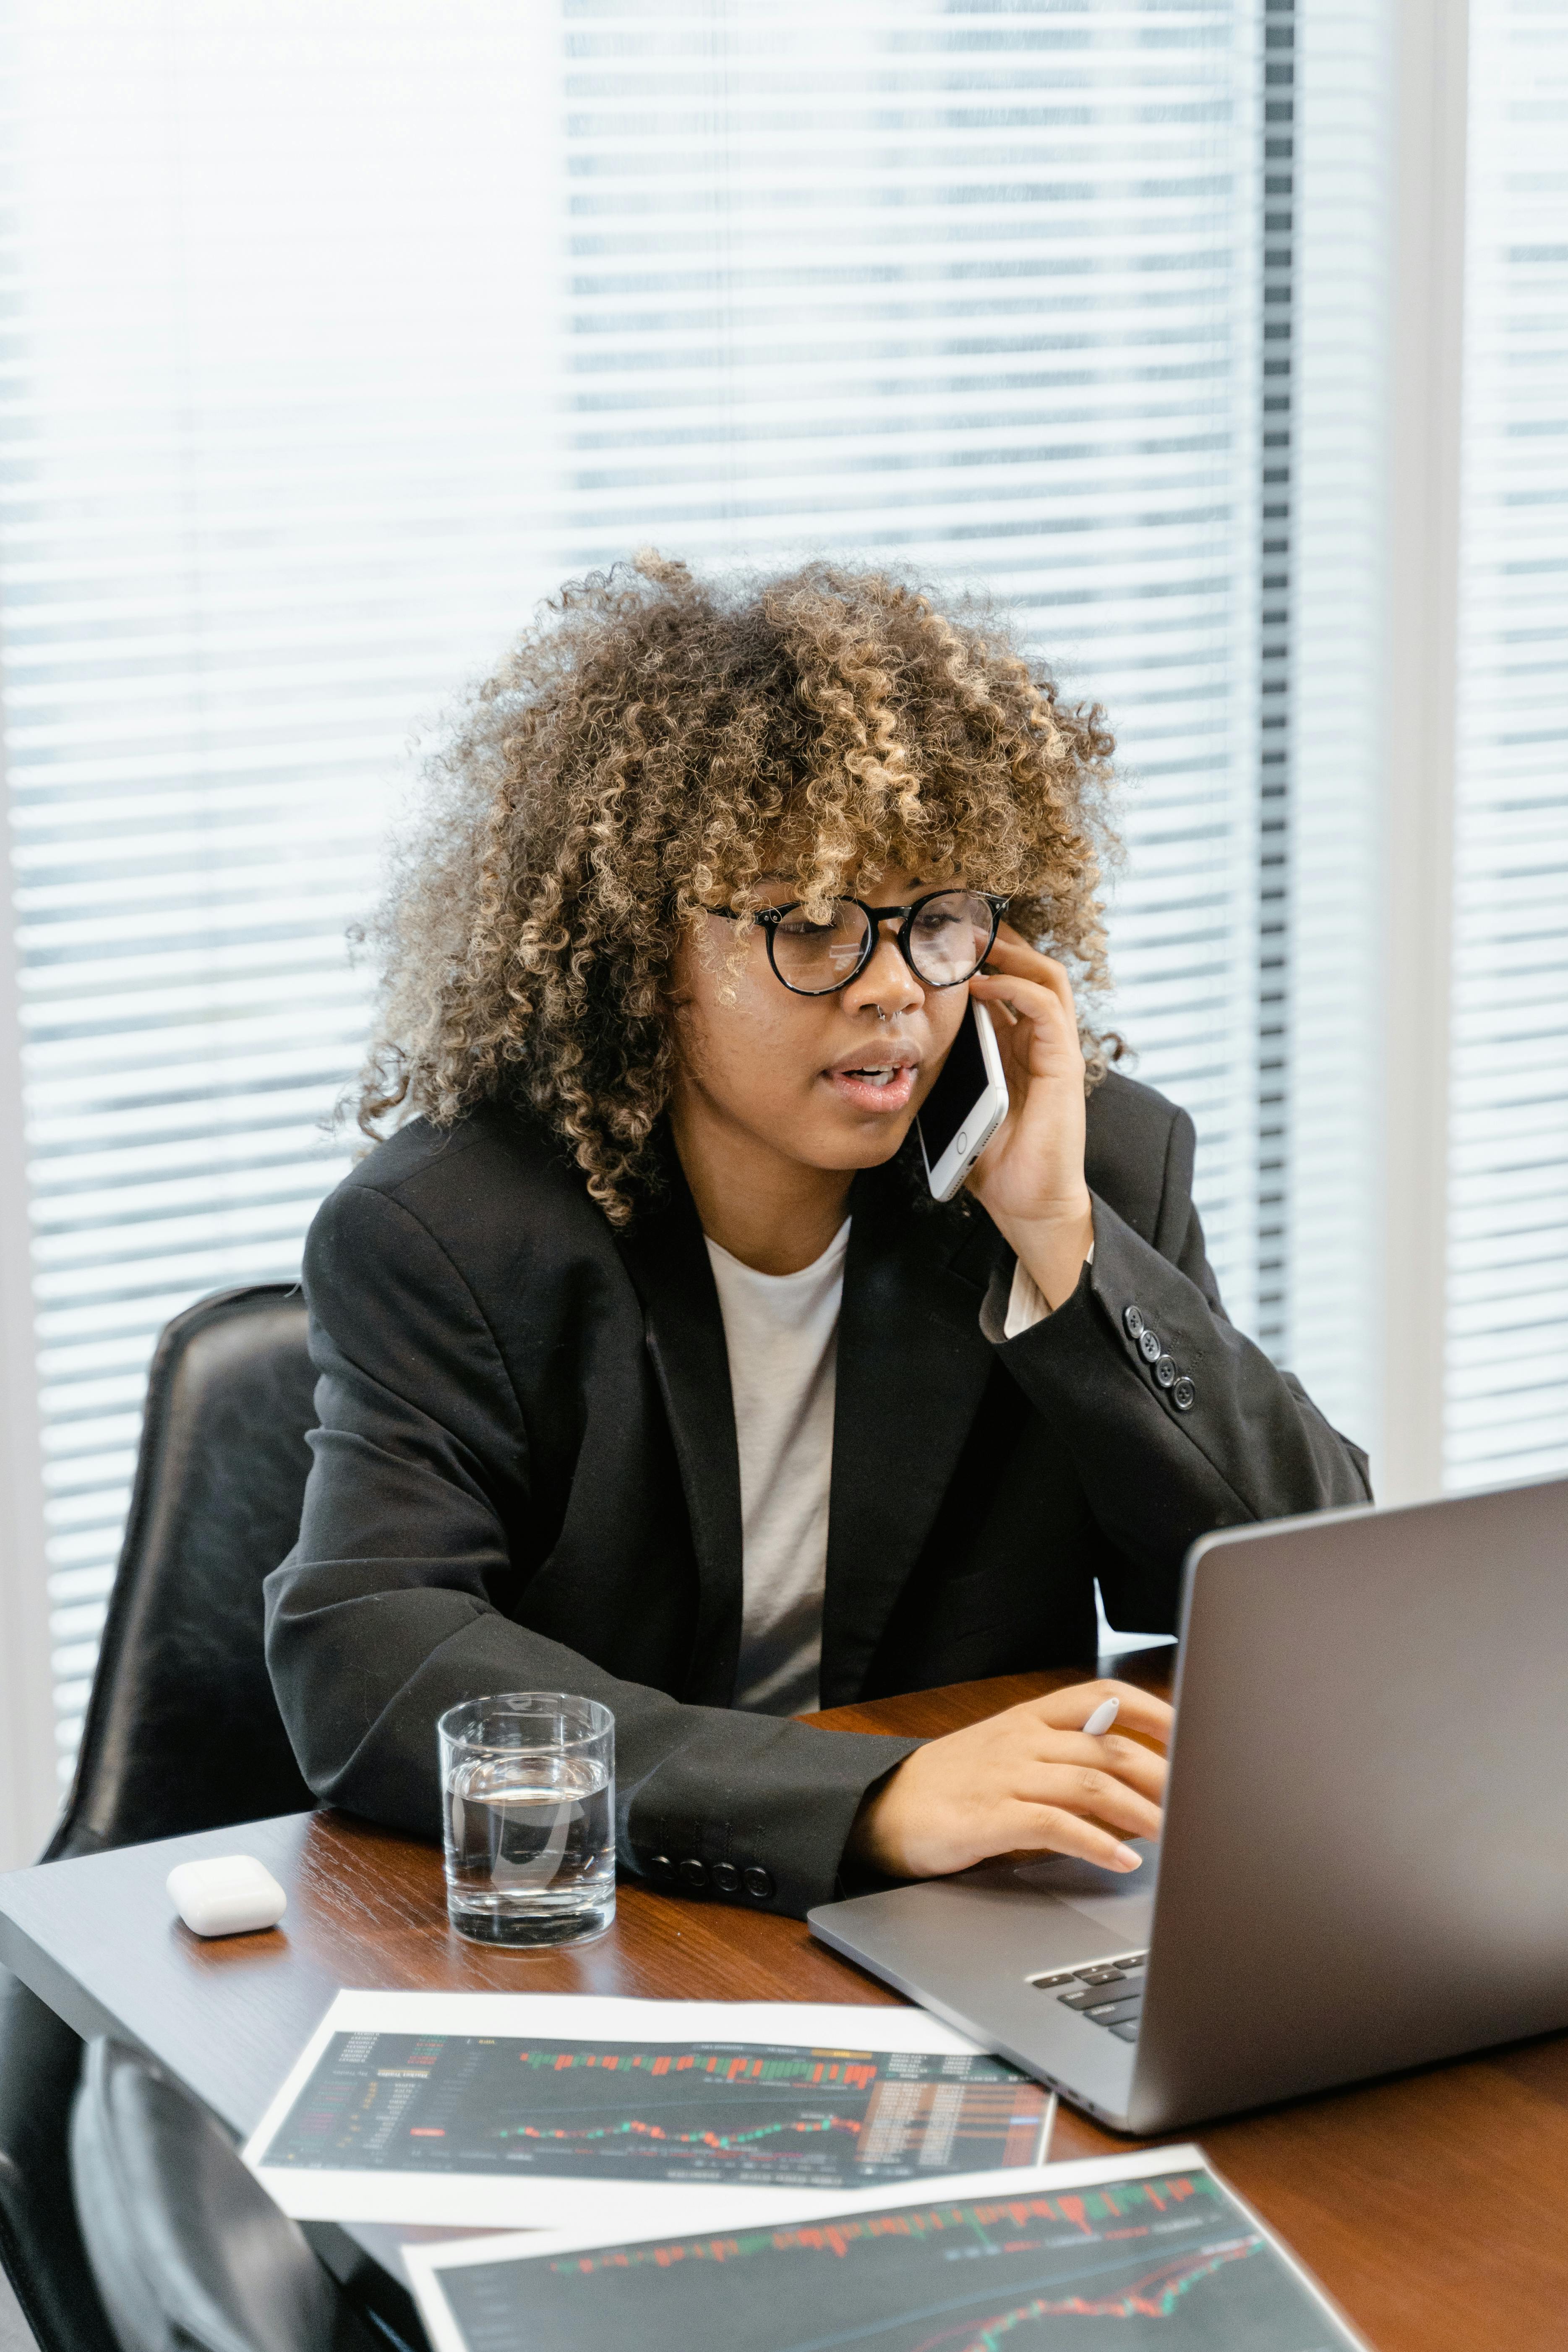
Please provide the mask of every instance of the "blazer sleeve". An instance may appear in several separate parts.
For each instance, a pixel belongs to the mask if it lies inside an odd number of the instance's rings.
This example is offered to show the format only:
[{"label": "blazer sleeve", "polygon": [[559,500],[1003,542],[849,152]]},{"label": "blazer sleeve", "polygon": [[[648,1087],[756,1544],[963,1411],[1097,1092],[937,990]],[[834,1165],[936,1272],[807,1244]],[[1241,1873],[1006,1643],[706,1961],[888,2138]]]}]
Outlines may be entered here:
[{"label": "blazer sleeve", "polygon": [[993,1279],[981,1318],[1003,1360],[1032,1402],[1064,1436],[1080,1475],[1089,1506],[1110,1549],[1099,1568],[1109,1618],[1123,1629],[1173,1630],[1185,1551],[1198,1536],[1228,1526],[1372,1501],[1367,1456],[1329,1425],[1293,1375],[1281,1370],[1229,1321],[1206,1255],[1201,1223],[1189,1191],[1194,1134],[1187,1113],[1176,1110],[1168,1141],[1164,1185],[1152,1242],[1094,1194],[1094,1252],[1071,1298],[1011,1341],[1003,1338],[1011,1264]]},{"label": "blazer sleeve", "polygon": [[[515,1390],[479,1302],[437,1240],[395,1197],[352,1181],[325,1202],[311,1229],[304,1259],[318,1415],[298,1546],[266,1582],[267,1655],[276,1696],[304,1777],[321,1800],[427,1839],[442,1835],[435,1723],[460,1699],[524,1688],[567,1689],[603,1701],[616,1717],[617,1865],[644,1874],[656,1856],[711,1861],[710,1825],[726,1824],[725,1858],[767,1872],[765,1907],[798,1915],[834,1894],[844,1848],[862,1798],[920,1742],[837,1732],[789,1720],[680,1703],[664,1691],[624,1680],[517,1621],[503,1603],[517,1593],[502,1510],[525,1525],[529,1506],[529,1438]],[[756,1881],[737,1898],[759,1908]]]}]

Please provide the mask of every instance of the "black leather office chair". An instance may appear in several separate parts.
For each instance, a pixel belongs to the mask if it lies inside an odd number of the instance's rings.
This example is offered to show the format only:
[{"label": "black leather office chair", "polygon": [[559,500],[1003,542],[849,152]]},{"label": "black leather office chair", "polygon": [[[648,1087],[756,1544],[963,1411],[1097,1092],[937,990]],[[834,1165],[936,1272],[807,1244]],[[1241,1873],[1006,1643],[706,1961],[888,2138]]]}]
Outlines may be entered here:
[{"label": "black leather office chair", "polygon": [[210,2116],[155,2064],[121,2044],[100,2039],[89,2046],[72,2115],[69,2147],[71,2178],[93,2277],[123,2352],[374,2352],[375,2337],[292,2221],[273,2203]]},{"label": "black leather office chair", "polygon": [[295,1542],[310,1456],[304,1433],[315,1423],[305,1307],[296,1286],[268,1284],[211,1296],[168,1325],[151,1364],[143,1428],[126,1532],[86,1717],[73,1790],[44,1858],[55,1859],[307,1808],[314,1801],[298,1769],[270,1687],[262,1651],[262,1581]]},{"label": "black leather office chair", "polygon": [[[168,1325],[153,1360],[132,1504],[70,1794],[45,1861],[306,1809],[314,1801],[296,1766],[271,1692],[262,1653],[262,1580],[290,1549],[298,1528],[314,1410],[304,1306],[295,1286],[264,1284],[203,1299]],[[66,2130],[81,2063],[81,2042],[16,1979],[0,1969],[0,2257],[43,2352],[118,2352],[91,2280],[69,2193]]]}]

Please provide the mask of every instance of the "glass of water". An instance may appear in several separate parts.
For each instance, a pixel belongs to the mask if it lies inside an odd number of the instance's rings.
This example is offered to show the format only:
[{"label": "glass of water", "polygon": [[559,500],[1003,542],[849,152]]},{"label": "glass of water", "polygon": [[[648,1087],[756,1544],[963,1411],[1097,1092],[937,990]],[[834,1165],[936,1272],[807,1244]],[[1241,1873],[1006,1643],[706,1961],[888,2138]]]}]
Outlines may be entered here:
[{"label": "glass of water", "polygon": [[598,1937],[615,1917],[614,1716],[597,1701],[565,1694],[521,1692],[465,1701],[441,1716],[437,1727],[445,1817],[445,1855],[449,1923],[460,1935],[476,1941],[518,1948],[567,1945]]}]

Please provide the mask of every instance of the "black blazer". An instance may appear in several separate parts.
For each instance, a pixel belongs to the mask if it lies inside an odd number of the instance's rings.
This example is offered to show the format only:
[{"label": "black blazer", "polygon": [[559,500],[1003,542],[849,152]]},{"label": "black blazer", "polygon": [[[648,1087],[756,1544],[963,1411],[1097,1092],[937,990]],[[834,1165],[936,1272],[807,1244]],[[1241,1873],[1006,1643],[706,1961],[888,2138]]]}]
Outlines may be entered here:
[{"label": "black blazer", "polygon": [[[303,1773],[321,1799],[432,1838],[441,1832],[434,1722],[461,1697],[522,1688],[568,1689],[604,1699],[617,1719],[617,1833],[621,1871],[797,1914],[833,1893],[847,1837],[864,1794],[915,1746],[732,1710],[742,1609],[742,1530],[737,1450],[721,1318],[699,1221],[678,1169],[664,1201],[617,1235],[558,1146],[519,1114],[489,1107],[442,1133],[417,1120],[372,1153],[321,1207],[304,1258],[320,1418],[298,1546],[267,1583],[268,1665]],[[982,1210],[921,1208],[898,1167],[856,1179],[839,1331],[822,1667],[823,1705],[1095,1657],[1095,1578],[1119,1626],[1172,1631],[1185,1548],[1207,1528],[1368,1499],[1365,1460],[1224,1316],[1191,1196],[1192,1122],[1153,1090],[1112,1075],[1090,1097],[1087,1140],[1096,1249],[1071,1300],[1024,1335],[1000,1339],[1014,1258]]]}]

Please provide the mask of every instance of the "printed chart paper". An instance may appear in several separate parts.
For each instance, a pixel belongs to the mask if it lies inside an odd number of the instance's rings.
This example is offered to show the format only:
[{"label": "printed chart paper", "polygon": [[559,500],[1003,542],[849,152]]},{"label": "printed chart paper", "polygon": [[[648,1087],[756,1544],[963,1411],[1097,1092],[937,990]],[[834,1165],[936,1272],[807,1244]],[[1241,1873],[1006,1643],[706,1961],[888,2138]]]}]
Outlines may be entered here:
[{"label": "printed chart paper", "polygon": [[246,2159],[283,2210],[298,2218],[502,2228],[578,2226],[596,2213],[613,2213],[616,2228],[660,2227],[700,2190],[708,2219],[764,2219],[805,2192],[836,2198],[957,2174],[1037,2167],[1047,2122],[1048,2096],[1039,2084],[920,2009],[886,2006],[648,2001],[564,1995],[343,1993],[339,1995],[246,2149]]},{"label": "printed chart paper", "polygon": [[678,2352],[716,2345],[739,2352],[1072,2352],[1103,2344],[1106,2352],[1365,2352],[1365,2347],[1297,2262],[1210,2168],[1198,2147],[1178,2145],[1118,2158],[952,2179],[917,2200],[868,2192],[834,2205],[806,2198],[763,2226],[715,2224],[702,2217],[703,2192],[692,2191],[686,2222],[651,2238],[554,2232],[403,2250],[434,2352]]}]

